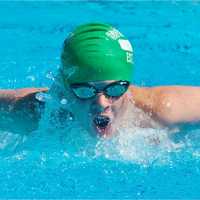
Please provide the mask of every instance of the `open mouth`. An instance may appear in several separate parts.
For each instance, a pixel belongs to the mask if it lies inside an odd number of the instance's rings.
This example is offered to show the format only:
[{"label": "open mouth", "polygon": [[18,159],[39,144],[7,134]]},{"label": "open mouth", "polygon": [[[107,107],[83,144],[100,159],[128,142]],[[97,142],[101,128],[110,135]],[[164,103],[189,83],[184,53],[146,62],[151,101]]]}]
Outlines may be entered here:
[{"label": "open mouth", "polygon": [[111,119],[107,116],[101,115],[97,115],[93,120],[95,127],[99,133],[103,134],[107,134],[108,130],[109,129],[111,124],[110,125]]}]

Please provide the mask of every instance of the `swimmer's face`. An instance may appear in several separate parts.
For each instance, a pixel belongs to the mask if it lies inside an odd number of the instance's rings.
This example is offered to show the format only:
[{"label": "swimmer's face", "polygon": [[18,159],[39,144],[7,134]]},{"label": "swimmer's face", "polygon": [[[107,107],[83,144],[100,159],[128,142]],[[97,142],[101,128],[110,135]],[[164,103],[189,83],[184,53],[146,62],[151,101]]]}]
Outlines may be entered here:
[{"label": "swimmer's face", "polygon": [[75,99],[75,105],[73,109],[75,113],[75,115],[78,120],[85,128],[91,132],[94,132],[101,136],[107,136],[111,135],[115,132],[118,125],[126,109],[127,103],[127,92],[129,83],[125,81],[99,81],[95,82],[91,82],[71,85],[70,86],[71,91]]}]

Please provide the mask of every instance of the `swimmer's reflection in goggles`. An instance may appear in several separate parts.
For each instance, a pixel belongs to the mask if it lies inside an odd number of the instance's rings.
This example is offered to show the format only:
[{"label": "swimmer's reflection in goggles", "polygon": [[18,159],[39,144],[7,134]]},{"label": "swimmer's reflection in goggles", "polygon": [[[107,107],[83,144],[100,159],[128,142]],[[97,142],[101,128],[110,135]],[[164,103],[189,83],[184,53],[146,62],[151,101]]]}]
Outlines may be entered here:
[{"label": "swimmer's reflection in goggles", "polygon": [[121,80],[109,84],[107,85],[102,89],[97,89],[94,85],[87,83],[85,83],[71,84],[70,87],[72,90],[75,96],[80,99],[86,99],[84,100],[90,99],[94,97],[99,93],[103,93],[107,98],[118,98],[122,96],[127,90],[130,84],[128,81],[121,81]]}]

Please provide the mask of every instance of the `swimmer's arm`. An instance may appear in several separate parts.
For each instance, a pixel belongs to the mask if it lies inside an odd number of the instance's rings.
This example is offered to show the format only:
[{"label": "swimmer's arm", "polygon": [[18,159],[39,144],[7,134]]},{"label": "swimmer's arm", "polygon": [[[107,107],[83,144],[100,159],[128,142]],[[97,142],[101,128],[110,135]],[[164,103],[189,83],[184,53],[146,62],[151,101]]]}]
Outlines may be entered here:
[{"label": "swimmer's arm", "polygon": [[155,119],[163,124],[168,125],[175,125],[185,123],[189,123],[200,122],[200,87],[180,86],[166,86],[147,88],[149,87],[139,87],[131,86],[131,92],[133,97],[133,101],[135,105],[143,110]]},{"label": "swimmer's arm", "polygon": [[151,88],[153,104],[152,102],[152,112],[156,118],[165,124],[169,125],[173,125],[185,123],[191,123],[200,122],[200,87],[180,86],[168,86],[164,87],[159,87]]},{"label": "swimmer's arm", "polygon": [[19,133],[23,133],[27,134],[37,129],[39,120],[44,107],[44,102],[40,101],[35,97],[36,93],[41,92],[45,92],[49,90],[46,88],[23,88],[25,89],[7,90],[0,90],[0,129],[4,131],[9,131]]},{"label": "swimmer's arm", "polygon": [[13,110],[11,109],[15,107],[15,105],[17,105],[19,101],[20,102],[25,99],[29,99],[33,97],[34,97],[35,94],[39,92],[47,92],[48,90],[48,88],[24,88],[22,89],[17,89],[13,90],[7,89],[6,90],[2,89],[0,91],[0,106],[1,110],[8,111]]}]

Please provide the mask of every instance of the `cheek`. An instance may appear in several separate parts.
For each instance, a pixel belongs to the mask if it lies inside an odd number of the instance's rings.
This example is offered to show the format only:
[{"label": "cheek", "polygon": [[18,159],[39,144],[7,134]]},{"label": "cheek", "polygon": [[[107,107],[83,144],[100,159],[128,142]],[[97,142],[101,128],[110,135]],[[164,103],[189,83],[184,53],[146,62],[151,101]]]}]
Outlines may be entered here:
[{"label": "cheek", "polygon": [[78,99],[70,92],[68,95],[68,99],[69,105],[68,103],[68,108],[73,114],[75,121],[76,121],[84,127],[88,124],[89,118],[89,112],[90,114],[89,109],[90,103],[86,101],[82,101]]},{"label": "cheek", "polygon": [[88,119],[90,115],[89,109],[90,105],[88,103],[80,101],[76,101],[75,105],[74,103],[72,110],[73,108],[74,115],[77,120],[84,123],[86,122],[87,124],[88,120]]},{"label": "cheek", "polygon": [[92,116],[90,111],[90,107],[89,103],[77,103],[76,108],[75,119],[81,127],[85,130],[90,132],[92,129]]},{"label": "cheek", "polygon": [[112,106],[111,106],[113,113],[115,116],[120,115],[121,112],[123,108],[123,99],[121,98],[112,103]]}]

